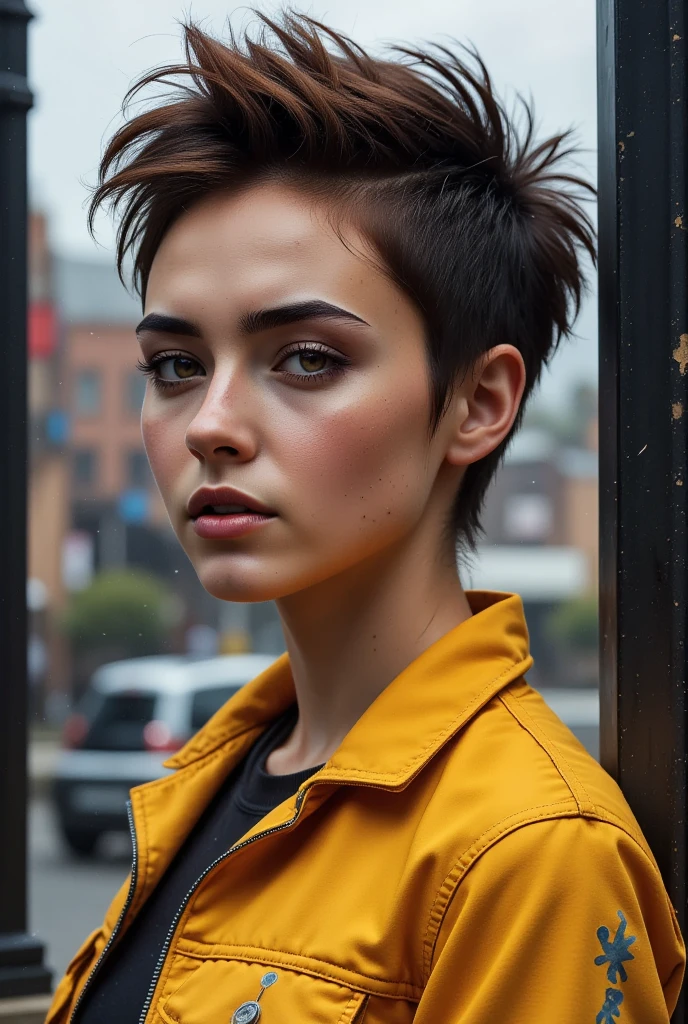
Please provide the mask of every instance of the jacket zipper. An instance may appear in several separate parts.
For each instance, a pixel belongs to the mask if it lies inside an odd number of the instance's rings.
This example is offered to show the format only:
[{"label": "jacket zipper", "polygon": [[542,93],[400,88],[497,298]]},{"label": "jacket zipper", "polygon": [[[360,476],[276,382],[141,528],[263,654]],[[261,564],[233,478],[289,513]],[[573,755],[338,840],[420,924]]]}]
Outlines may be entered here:
[{"label": "jacket zipper", "polygon": [[[289,821],[264,831],[233,847],[210,864],[198,878],[186,895],[172,922],[156,965],[153,976],[139,1020],[138,1024],[144,1024],[176,927],[191,897],[208,873],[234,853],[263,837],[290,828],[297,820],[307,791],[318,783],[314,780],[309,787],[297,793],[294,815]],[[132,802],[128,801],[127,812],[132,844],[132,868],[130,885],[126,900],[116,924],[107,942],[94,966],[89,974],[76,1002],[68,1024],[74,1024],[76,1014],[88,988],[99,971],[117,936],[132,902],[137,881],[138,861],[137,841],[133,818]],[[365,787],[380,788],[370,783],[355,783]]]},{"label": "jacket zipper", "polygon": [[127,801],[127,814],[132,844],[132,864],[130,885],[126,899],[114,928],[106,944],[88,976],[76,1002],[70,1018],[70,1024],[74,1022],[76,1014],[81,1004],[87,989],[98,972],[120,929],[132,902],[137,882],[138,864],[137,838],[134,826],[132,805],[131,801]]},{"label": "jacket zipper", "polygon": [[212,862],[197,879],[186,895],[176,913],[168,932],[161,952],[155,967],[151,983],[139,1019],[139,1024],[144,1024],[175,932],[180,919],[190,900],[200,884],[213,869],[232,855],[245,847],[266,836],[289,828],[296,822],[307,790],[302,790],[297,795],[294,815],[289,821],[261,832],[233,847]]}]

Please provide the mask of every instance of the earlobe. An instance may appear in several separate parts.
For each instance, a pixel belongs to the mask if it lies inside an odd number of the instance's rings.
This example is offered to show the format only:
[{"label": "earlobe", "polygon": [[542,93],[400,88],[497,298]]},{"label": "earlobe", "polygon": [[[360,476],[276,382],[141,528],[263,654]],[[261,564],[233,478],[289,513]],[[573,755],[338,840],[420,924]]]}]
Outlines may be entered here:
[{"label": "earlobe", "polygon": [[513,345],[500,345],[488,351],[470,370],[457,390],[449,411],[452,426],[446,456],[451,465],[466,466],[487,456],[498,447],[508,434],[518,413],[526,383],[525,365],[521,353]]}]

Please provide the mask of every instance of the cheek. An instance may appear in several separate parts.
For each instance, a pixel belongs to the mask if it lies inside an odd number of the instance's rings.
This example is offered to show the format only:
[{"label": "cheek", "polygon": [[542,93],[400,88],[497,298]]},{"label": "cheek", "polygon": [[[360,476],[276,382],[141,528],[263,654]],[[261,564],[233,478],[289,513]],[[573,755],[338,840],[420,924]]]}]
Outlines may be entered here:
[{"label": "cheek", "polygon": [[185,443],[185,427],[174,417],[167,417],[158,413],[154,413],[144,404],[142,419],[142,437],[153,475],[164,499],[168,497],[175,483],[189,461],[194,461]]},{"label": "cheek", "polygon": [[321,522],[343,520],[361,525],[363,519],[372,524],[385,515],[389,524],[397,517],[413,514],[426,496],[429,400],[426,387],[419,387],[410,394],[406,389],[400,397],[391,390],[387,394],[360,400],[331,414],[318,417],[310,421],[308,435],[292,441],[285,450],[283,462],[291,479],[300,482],[297,491],[306,501],[310,518],[318,517]]}]

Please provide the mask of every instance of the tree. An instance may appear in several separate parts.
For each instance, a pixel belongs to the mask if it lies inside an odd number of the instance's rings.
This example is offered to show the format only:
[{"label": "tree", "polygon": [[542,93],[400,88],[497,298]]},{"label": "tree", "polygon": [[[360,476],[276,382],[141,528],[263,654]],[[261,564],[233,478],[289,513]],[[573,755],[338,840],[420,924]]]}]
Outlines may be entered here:
[{"label": "tree", "polygon": [[555,609],[548,621],[548,632],[552,640],[570,652],[592,653],[597,650],[599,637],[598,606],[596,596],[586,596],[563,602]]},{"label": "tree", "polygon": [[97,575],[89,587],[73,595],[64,620],[65,631],[70,639],[74,655],[78,658],[99,662],[120,658],[159,653],[164,647],[175,616],[175,607],[163,584],[155,578],[138,570],[120,569],[105,571]]}]

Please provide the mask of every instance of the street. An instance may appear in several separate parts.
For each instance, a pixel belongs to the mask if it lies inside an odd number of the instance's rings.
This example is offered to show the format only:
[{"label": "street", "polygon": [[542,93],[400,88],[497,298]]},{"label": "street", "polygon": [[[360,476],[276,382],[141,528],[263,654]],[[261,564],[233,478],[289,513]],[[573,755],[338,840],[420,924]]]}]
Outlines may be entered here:
[{"label": "street", "polygon": [[130,841],[128,835],[106,837],[102,851],[96,860],[74,860],[64,849],[54,824],[50,804],[45,798],[36,798],[31,803],[29,817],[29,926],[46,945],[46,962],[54,971],[54,985],[59,980],[71,958],[85,937],[98,926],[111,899],[128,873],[130,866]]}]

